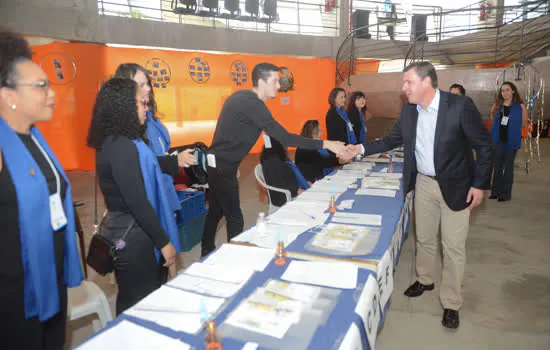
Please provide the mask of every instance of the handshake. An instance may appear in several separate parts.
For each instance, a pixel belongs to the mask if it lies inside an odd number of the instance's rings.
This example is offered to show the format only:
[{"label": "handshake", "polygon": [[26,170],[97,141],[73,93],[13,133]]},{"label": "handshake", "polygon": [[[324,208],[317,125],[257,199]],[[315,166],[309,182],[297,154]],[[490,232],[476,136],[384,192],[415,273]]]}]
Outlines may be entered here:
[{"label": "handshake", "polygon": [[343,163],[351,161],[355,156],[360,155],[364,152],[363,145],[345,145],[343,142],[337,141],[324,140],[323,143],[323,148],[327,149],[336,154],[337,156]]}]

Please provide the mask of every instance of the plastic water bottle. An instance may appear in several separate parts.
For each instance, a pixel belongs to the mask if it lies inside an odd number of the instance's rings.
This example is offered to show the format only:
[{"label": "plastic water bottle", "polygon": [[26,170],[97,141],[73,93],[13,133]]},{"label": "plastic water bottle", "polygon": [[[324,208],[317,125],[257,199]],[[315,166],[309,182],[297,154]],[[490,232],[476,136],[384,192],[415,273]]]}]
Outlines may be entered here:
[{"label": "plastic water bottle", "polygon": [[264,212],[260,212],[257,219],[256,226],[257,230],[259,234],[263,235],[267,234],[267,223]]}]

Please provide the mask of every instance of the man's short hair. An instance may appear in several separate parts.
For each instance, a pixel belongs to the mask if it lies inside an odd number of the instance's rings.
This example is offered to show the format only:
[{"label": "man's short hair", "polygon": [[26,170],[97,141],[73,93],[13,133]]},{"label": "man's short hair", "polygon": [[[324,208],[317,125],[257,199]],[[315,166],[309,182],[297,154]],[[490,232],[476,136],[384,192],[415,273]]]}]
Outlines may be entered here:
[{"label": "man's short hair", "polygon": [[255,66],[252,72],[252,77],[253,87],[257,87],[260,79],[266,81],[269,77],[271,72],[278,72],[281,70],[277,66],[267,62],[263,62],[265,63],[260,63]]},{"label": "man's short hair", "polygon": [[407,66],[406,68],[402,71],[406,73],[413,68],[416,73],[423,81],[426,77],[430,77],[431,81],[431,84],[434,89],[438,87],[438,80],[436,71],[434,66],[430,62],[424,61],[418,61],[420,62],[415,62]]},{"label": "man's short hair", "polygon": [[464,96],[466,95],[466,91],[464,87],[462,85],[455,83],[450,86],[449,91],[451,91],[453,89],[457,89],[459,90],[461,95]]}]

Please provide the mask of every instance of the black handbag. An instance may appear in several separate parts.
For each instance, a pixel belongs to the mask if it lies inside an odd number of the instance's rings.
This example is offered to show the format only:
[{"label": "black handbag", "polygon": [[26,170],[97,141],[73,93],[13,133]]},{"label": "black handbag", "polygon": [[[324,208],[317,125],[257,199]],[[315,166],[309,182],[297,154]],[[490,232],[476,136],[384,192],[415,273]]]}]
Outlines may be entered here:
[{"label": "black handbag", "polygon": [[[122,249],[122,247],[118,248],[115,243],[103,236],[99,232],[95,232],[91,240],[87,257],[87,264],[95,270],[99,274],[103,276],[113,271],[116,257],[116,249]],[[120,240],[124,241],[128,233],[134,225],[135,219],[131,223]]]}]

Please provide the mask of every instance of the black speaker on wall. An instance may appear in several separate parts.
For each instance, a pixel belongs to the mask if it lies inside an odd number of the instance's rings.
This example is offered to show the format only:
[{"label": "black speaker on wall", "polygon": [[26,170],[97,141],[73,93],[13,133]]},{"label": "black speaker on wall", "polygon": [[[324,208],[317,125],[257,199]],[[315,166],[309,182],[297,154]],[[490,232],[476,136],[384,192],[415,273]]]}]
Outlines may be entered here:
[{"label": "black speaker on wall", "polygon": [[218,9],[219,5],[219,1],[217,0],[202,0],[202,5],[207,8],[210,9]]},{"label": "black speaker on wall", "polygon": [[412,16],[411,29],[411,41],[419,40],[423,41],[427,41],[428,39],[426,35],[426,33],[427,15],[423,14],[416,14]]},{"label": "black speaker on wall", "polygon": [[224,0],[224,8],[230,12],[233,15],[240,13],[239,8],[240,3],[239,0]]},{"label": "black speaker on wall", "polygon": [[369,39],[371,38],[368,27],[369,25],[369,17],[371,11],[367,10],[358,9],[353,12],[352,18],[353,24],[353,30],[360,29],[356,31],[354,36],[357,38]]},{"label": "black speaker on wall", "polygon": [[277,17],[277,0],[264,0],[263,11],[264,15],[269,16],[267,17],[273,18]]},{"label": "black speaker on wall", "polygon": [[245,11],[251,15],[254,16],[258,16],[259,12],[259,0],[246,0],[245,3]]}]

